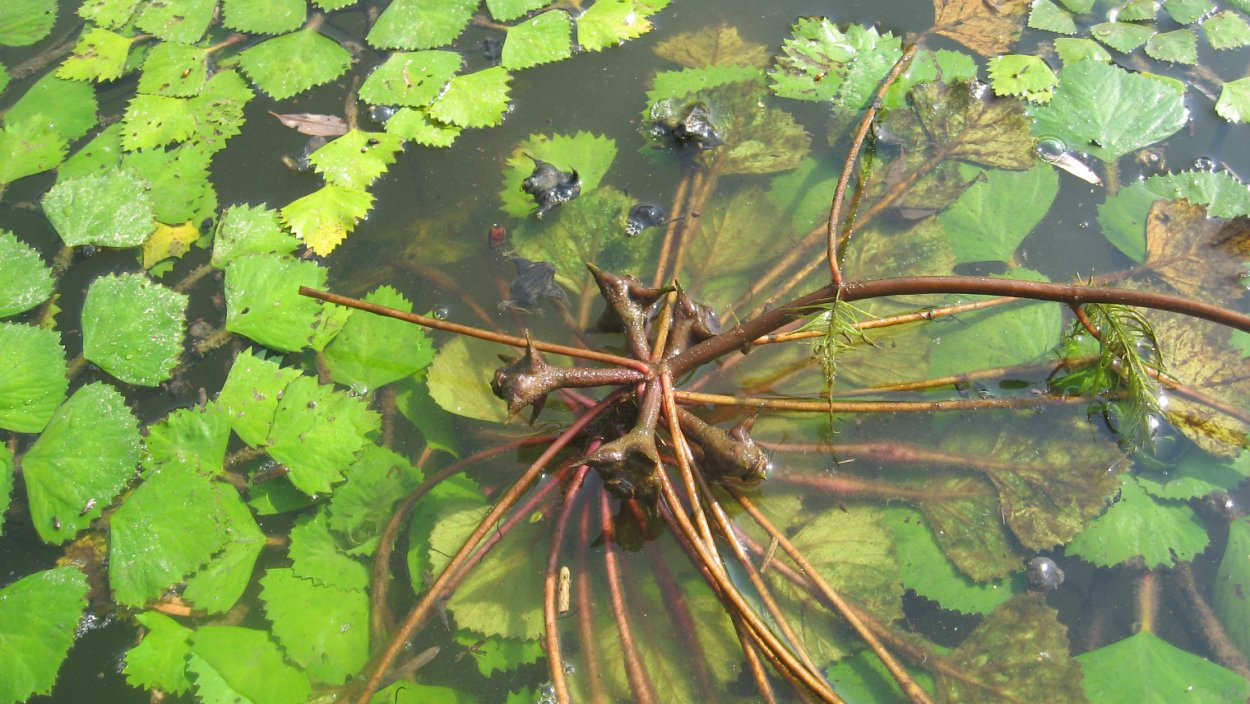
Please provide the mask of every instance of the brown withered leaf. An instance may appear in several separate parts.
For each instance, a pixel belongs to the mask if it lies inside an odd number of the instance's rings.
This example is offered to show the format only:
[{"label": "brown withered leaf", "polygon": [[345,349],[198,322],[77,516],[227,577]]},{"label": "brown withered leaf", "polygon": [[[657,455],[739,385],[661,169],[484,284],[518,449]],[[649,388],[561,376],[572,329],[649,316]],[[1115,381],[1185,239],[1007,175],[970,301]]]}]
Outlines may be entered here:
[{"label": "brown withered leaf", "polygon": [[744,40],[736,28],[723,22],[715,26],[696,32],[681,33],[657,44],[653,51],[660,57],[681,65],[694,68],[717,65],[743,65],[766,68],[770,61],[770,53],[765,45]]},{"label": "brown withered leaf", "polygon": [[1018,570],[1022,561],[1003,527],[997,499],[987,488],[983,494],[966,498],[943,498],[947,494],[971,493],[984,484],[982,479],[963,476],[949,476],[927,482],[926,487],[935,498],[919,502],[918,506],[932,528],[936,541],[953,564],[965,575],[977,582],[986,582],[1005,577]]},{"label": "brown withered leaf", "polygon": [[[1250,409],[1250,360],[1245,359],[1230,343],[1232,333],[1228,328],[1174,314],[1151,312],[1149,319],[1153,323],[1166,371],[1180,382],[1243,415]],[[1166,410],[1167,418],[1193,442],[1209,453],[1223,457],[1235,457],[1248,443],[1250,424],[1181,393],[1175,392],[1169,395]]]},{"label": "brown withered leaf", "polygon": [[348,133],[348,126],[345,120],[335,115],[307,113],[285,114],[279,114],[271,111],[270,113],[284,125],[306,135],[330,137],[339,136]]},{"label": "brown withered leaf", "polygon": [[944,159],[962,160],[988,167],[1018,170],[1030,169],[1036,161],[1034,150],[1036,141],[1031,133],[1029,120],[1020,101],[993,98],[983,85],[974,82],[954,81],[950,83],[931,82],[918,85],[909,92],[907,109],[895,109],[889,113],[885,125],[890,141],[900,143],[904,149],[923,150],[924,163],[932,164]]},{"label": "brown withered leaf", "polygon": [[1030,8],[1030,0],[934,0],[935,14],[935,24],[931,31],[954,40],[984,56],[993,56],[1006,53],[1019,39],[1024,19]]},{"label": "brown withered leaf", "polygon": [[[1088,701],[1081,685],[1082,673],[1077,661],[1071,658],[1066,626],[1059,622],[1056,611],[1047,605],[1040,594],[1022,594],[996,608],[957,649],[942,657],[952,668],[938,668],[938,688],[940,700],[948,702],[1059,702],[1082,703]],[[942,673],[959,672],[957,677]]]},{"label": "brown withered leaf", "polygon": [[1229,304],[1241,298],[1246,290],[1240,281],[1245,275],[1250,254],[1250,218],[1227,220],[1207,217],[1207,208],[1184,200],[1157,201],[1149,213],[1146,230],[1146,264],[1172,287],[1182,294],[1221,304]]}]

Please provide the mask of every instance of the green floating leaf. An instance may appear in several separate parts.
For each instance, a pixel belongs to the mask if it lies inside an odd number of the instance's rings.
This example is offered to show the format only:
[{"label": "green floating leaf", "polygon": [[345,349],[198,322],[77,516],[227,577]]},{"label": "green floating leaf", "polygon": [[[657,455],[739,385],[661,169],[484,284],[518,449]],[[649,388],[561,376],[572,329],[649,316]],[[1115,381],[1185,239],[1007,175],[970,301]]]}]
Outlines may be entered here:
[{"label": "green floating leaf", "polygon": [[133,40],[106,29],[96,27],[85,30],[70,56],[66,58],[56,72],[56,76],[63,79],[74,80],[111,81],[120,77],[124,71],[130,46]]},{"label": "green floating leaf", "polygon": [[1217,114],[1231,122],[1250,122],[1250,76],[1226,83],[1222,87],[1220,95],[1215,107]]},{"label": "green floating leaf", "polygon": [[14,477],[14,458],[8,447],[0,447],[0,536],[3,536],[3,515],[8,510],[11,500]]},{"label": "green floating leaf", "polygon": [[1058,192],[1059,178],[1054,169],[1045,164],[1039,164],[1027,171],[992,170],[984,172],[984,177],[965,190],[956,202],[939,216],[948,237],[957,262],[1001,261],[1011,262],[1019,245],[1048,212]]},{"label": "green floating leaf", "polygon": [[[578,173],[582,195],[586,196],[596,189],[613,162],[617,153],[616,143],[613,139],[583,131],[572,135],[532,135],[515,149],[504,172],[503,188],[500,194],[503,212],[518,218],[527,218],[536,208],[533,198],[522,191],[522,182],[531,175],[535,165],[533,159],[548,162],[562,171]],[[561,207],[569,207],[578,201],[574,201]]]},{"label": "green floating leaf", "polygon": [[1129,53],[1145,44],[1155,32],[1152,27],[1122,22],[1114,21],[1096,25],[1090,28],[1090,34],[1104,44],[1122,53]]},{"label": "green floating leaf", "polygon": [[187,468],[165,467],[149,473],[143,482],[110,518],[109,582],[115,599],[121,604],[139,606],[160,596],[163,591],[205,565],[227,542],[226,517],[208,476]]},{"label": "green floating leaf", "polygon": [[504,22],[513,20],[531,11],[545,6],[550,3],[545,0],[486,0],[486,5],[492,17],[498,21]]},{"label": "green floating leaf", "polygon": [[59,335],[53,331],[31,326],[0,322],[0,359],[8,360],[6,372],[0,376],[0,426],[16,432],[35,433],[42,431],[65,398],[68,383],[66,372],[65,352],[60,343]]},{"label": "green floating leaf", "polygon": [[1061,4],[1070,11],[1077,14],[1085,14],[1091,12],[1096,0],[1060,0]]},{"label": "green floating leaf", "polygon": [[1250,682],[1239,675],[1203,658],[1179,649],[1146,630],[1109,645],[1083,654],[1077,658],[1085,675],[1081,684],[1090,701],[1129,701],[1160,704],[1181,701],[1205,704],[1239,701],[1250,696]]},{"label": "green floating leaf", "polygon": [[313,336],[320,306],[316,300],[299,295],[299,287],[324,288],[327,271],[315,263],[271,254],[241,256],[231,262],[226,271],[225,285],[226,307],[226,329],[282,352],[292,352],[306,347]]},{"label": "green floating leaf", "polygon": [[1225,10],[1214,15],[1203,22],[1202,27],[1208,43],[1214,49],[1221,50],[1230,49],[1250,45],[1250,24],[1237,13],[1230,10]]},{"label": "green floating leaf", "polygon": [[64,159],[67,149],[67,141],[60,133],[40,119],[30,119],[19,122],[10,121],[0,131],[0,184],[6,184],[21,178],[53,168]]},{"label": "green floating leaf", "polygon": [[[373,195],[363,189],[331,183],[312,193],[297,199],[281,209],[282,221],[314,252],[323,256],[328,255],[354,230],[358,221],[368,214],[374,199]],[[391,142],[394,136],[387,134],[387,141]]]},{"label": "green floating leaf", "polygon": [[126,653],[123,671],[129,684],[137,688],[156,689],[175,695],[189,691],[192,685],[186,675],[186,660],[190,650],[189,639],[193,631],[183,626],[170,617],[155,611],[135,614],[135,618],[146,630],[142,641]]},{"label": "green floating leaf", "polygon": [[213,237],[212,265],[216,268],[223,269],[236,259],[253,254],[289,254],[299,247],[299,241],[289,233],[283,230],[277,212],[262,205],[256,206],[234,205],[226,209],[222,214]]},{"label": "green floating leaf", "polygon": [[568,58],[572,53],[572,22],[567,12],[560,10],[551,10],[537,15],[526,21],[509,28],[501,55],[501,64],[504,69],[517,70]]},{"label": "green floating leaf", "polygon": [[334,80],[347,71],[351,64],[351,54],[336,42],[312,29],[306,29],[270,39],[246,50],[239,57],[240,66],[256,86],[275,99],[281,100]]},{"label": "green floating leaf", "polygon": [[500,365],[498,354],[501,348],[497,345],[457,336],[440,346],[429,371],[428,381],[430,394],[440,407],[450,413],[489,422],[502,423],[508,416],[505,404],[496,397],[490,389],[489,380]]},{"label": "green floating leaf", "polygon": [[1215,5],[1207,0],[1163,0],[1163,8],[1173,20],[1182,25],[1191,24],[1215,9]]},{"label": "green floating leaf", "polygon": [[261,580],[262,590],[260,597],[264,603],[266,616],[273,624],[273,634],[291,659],[315,679],[331,684],[342,684],[361,670],[369,658],[369,603],[365,592],[360,590],[345,591],[334,587],[319,585],[310,580],[297,577],[291,569],[270,569]]},{"label": "green floating leaf", "polygon": [[522,640],[490,636],[482,639],[478,633],[468,630],[459,630],[455,637],[456,642],[467,648],[472,648],[475,662],[480,673],[486,677],[515,670],[521,666],[536,663],[544,651],[538,640]]},{"label": "green floating leaf", "polygon": [[255,34],[280,34],[298,29],[305,21],[308,9],[305,0],[269,0],[259,3],[248,0],[223,0],[224,25],[237,31]]},{"label": "green floating leaf", "polygon": [[1148,468],[1137,473],[1137,479],[1142,488],[1152,496],[1162,499],[1184,500],[1204,497],[1216,491],[1230,491],[1250,474],[1250,453],[1243,452],[1234,460],[1219,458],[1196,448],[1190,448],[1173,465],[1162,470],[1153,471]]},{"label": "green floating leaf", "polygon": [[1209,216],[1219,218],[1234,218],[1250,214],[1250,188],[1227,171],[1182,171],[1174,173],[1153,176],[1144,181],[1144,187],[1164,198],[1173,199],[1185,199],[1195,204],[1207,205]]},{"label": "green floating leaf", "polygon": [[154,282],[142,273],[101,276],[90,286],[82,311],[83,339],[83,356],[123,382],[144,386],[154,386],[168,379],[179,362],[183,346],[185,315],[188,297]]},{"label": "green floating leaf", "polygon": [[193,140],[211,152],[224,148],[226,140],[238,133],[244,119],[243,107],[254,95],[240,76],[232,71],[220,71],[208,80],[200,94],[192,99],[140,94],[131,100],[124,117],[123,142],[127,150],[138,150],[161,146],[177,141]]},{"label": "green floating leaf", "polygon": [[[120,165],[148,184],[150,197],[153,203],[155,219],[164,224],[175,225],[212,218],[216,213],[217,196],[211,184],[209,170],[211,153],[207,147],[196,144],[188,144],[172,149],[153,149],[125,154]],[[198,229],[192,227],[192,234],[198,239]]]},{"label": "green floating leaf", "polygon": [[1081,61],[1090,60],[1106,62],[1112,62],[1112,56],[1098,44],[1092,40],[1080,38],[1060,38],[1055,40],[1055,46],[1056,52],[1065,66]]},{"label": "green floating leaf", "polygon": [[[335,390],[332,386],[321,386],[312,377],[301,376],[290,383],[282,393],[270,432],[270,443],[267,450],[274,459],[287,466],[290,472],[287,476],[294,485],[309,495],[330,492],[332,484],[341,480],[344,469],[350,466],[367,441],[365,435],[379,429],[380,415],[369,409],[363,400]],[[308,447],[315,447],[317,452],[309,452]]]},{"label": "green floating leaf", "polygon": [[[873,90],[901,55],[900,41],[891,35],[879,36],[875,30],[852,24],[844,34],[827,18],[800,18],[792,29],[791,36],[781,45],[785,56],[777,56],[775,69],[769,73],[773,92],[782,97],[814,101],[832,101],[842,109],[857,110],[864,107],[861,100],[847,101],[844,96],[848,89],[847,82],[858,69],[858,82],[871,83]],[[868,72],[859,67],[860,62],[872,67]]]},{"label": "green floating leaf", "polygon": [[293,563],[294,576],[311,580],[317,584],[347,591],[362,591],[367,588],[369,581],[369,572],[362,563],[344,553],[330,531],[325,511],[320,511],[314,516],[302,516],[291,530],[289,555]]},{"label": "green floating leaf", "polygon": [[123,150],[121,144],[123,124],[118,122],[102,130],[85,145],[78,150],[57,169],[57,182],[80,176],[93,174],[98,175],[115,169],[120,165]]},{"label": "green floating leaf", "polygon": [[1062,34],[1075,34],[1077,30],[1074,20],[1068,12],[1060,8],[1049,0],[1036,0],[1032,3],[1032,7],[1027,24],[1030,28]]},{"label": "green floating leaf", "polygon": [[217,495],[217,503],[223,508],[226,519],[225,535],[229,536],[225,548],[202,570],[186,580],[186,588],[182,594],[182,598],[207,613],[224,613],[235,605],[251,582],[251,576],[256,561],[266,541],[249,510],[234,488],[222,482],[214,482],[212,486]]},{"label": "green floating leaf", "polygon": [[207,68],[208,48],[164,42],[151,48],[144,62],[138,88],[139,93],[176,97],[193,97],[201,92],[207,81]]},{"label": "green floating leaf", "polygon": [[1145,51],[1148,56],[1161,61],[1190,65],[1197,64],[1197,41],[1196,34],[1191,29],[1186,28],[1174,31],[1156,34],[1150,38],[1146,44]]},{"label": "green floating leaf", "polygon": [[1126,21],[1153,21],[1157,13],[1157,3],[1153,0],[1128,0],[1117,10],[1116,19]]},{"label": "green floating leaf", "polygon": [[268,704],[305,704],[312,689],[306,676],[286,662],[281,651],[263,631],[229,626],[208,626],[197,629],[190,637],[191,654],[186,667],[194,675],[197,697],[205,704],[234,704],[240,702],[264,702]]},{"label": "green floating leaf", "polygon": [[1099,566],[1109,567],[1140,557],[1148,570],[1160,566],[1172,566],[1191,559],[1207,547],[1208,537],[1202,522],[1190,506],[1184,503],[1153,499],[1135,478],[1126,475],[1122,482],[1118,500],[1069,543],[1067,552]]},{"label": "green floating leaf", "polygon": [[[370,700],[370,704],[477,704],[477,699],[459,689],[437,685],[417,684],[410,681],[400,680],[378,691]],[[534,698],[526,698],[524,704],[534,701]],[[546,5],[546,0],[542,0],[542,4]]]},{"label": "green floating leaf", "polygon": [[67,246],[93,245],[111,247],[133,247],[142,245],[153,229],[153,210],[145,184],[129,172],[119,170],[99,175],[88,175],[66,180],[53,186],[45,195],[42,202],[45,213]]},{"label": "green floating leaf", "polygon": [[232,429],[251,447],[262,447],[268,443],[269,431],[274,419],[282,392],[300,373],[298,369],[281,367],[276,361],[265,359],[249,351],[243,351],[234,361],[217,401],[230,420]]},{"label": "green floating leaf", "polygon": [[402,149],[402,139],[392,134],[381,132],[366,132],[358,130],[352,130],[321,147],[308,158],[310,162],[329,184],[355,189],[367,189],[377,177],[384,173]]},{"label": "green floating leaf", "polygon": [[463,60],[459,53],[452,51],[421,51],[417,52],[396,52],[370,73],[361,86],[359,93],[361,99],[372,105],[389,105],[415,107],[423,107],[431,103],[443,91],[447,84],[460,68]]},{"label": "green floating leaf", "polygon": [[1186,116],[1182,95],[1169,85],[1142,75],[1131,73],[1113,65],[1094,61],[1081,61],[1064,68],[1060,75],[1060,84],[1051,103],[1037,110],[1034,131],[1040,137],[1055,137],[1065,142],[1068,148],[1089,153],[1108,163],[1118,160],[1121,156],[1169,137],[1183,126]]},{"label": "green floating leaf", "polygon": [[966,613],[987,614],[1020,591],[1019,586],[1005,579],[978,584],[962,573],[946,557],[921,513],[913,509],[895,507],[885,510],[885,521],[893,533],[902,585],[920,595],[937,602],[944,608],[956,610]]},{"label": "green floating leaf", "polygon": [[1041,597],[1027,594],[1018,596],[999,607],[985,619],[961,645],[944,658],[967,677],[954,677],[938,673],[939,699],[946,701],[1060,701],[1076,703],[1086,701],[1081,686],[1081,672],[1077,662],[1068,655],[1070,649],[1066,627],[1059,622],[1056,611],[1047,606]]},{"label": "green floating leaf", "polygon": [[479,0],[395,0],[383,11],[365,39],[375,48],[409,50],[434,48],[452,43],[469,23],[475,10],[479,4]]},{"label": "green floating leaf", "polygon": [[994,91],[996,95],[1020,96],[1032,102],[1045,103],[1049,101],[1058,82],[1057,78],[1048,65],[1038,56],[1012,54],[993,58],[989,63],[989,73]]},{"label": "green floating leaf", "polygon": [[474,73],[456,76],[449,83],[442,95],[429,106],[429,115],[439,121],[463,127],[488,127],[500,124],[508,105],[508,86],[512,77],[503,67],[492,67]]},{"label": "green floating leaf", "polygon": [[[434,356],[433,345],[422,328],[407,322],[375,315],[355,313],[347,322],[343,329],[324,350],[326,364],[334,381],[357,389],[361,394],[406,377],[431,364]],[[390,286],[383,286],[368,294],[364,299],[372,303],[411,312],[412,304]]]},{"label": "green floating leaf", "polygon": [[[7,0],[4,12],[0,14],[0,46],[27,46],[35,43],[47,36],[55,25],[57,14],[57,5],[55,0]],[[14,697],[19,700],[25,697]]]},{"label": "green floating leaf", "polygon": [[1232,642],[1243,651],[1250,645],[1250,599],[1245,598],[1250,591],[1250,518],[1242,517],[1230,523],[1227,544],[1216,575],[1213,590],[1212,607]]},{"label": "green floating leaf", "polygon": [[22,459],[32,521],[44,542],[59,543],[74,537],[100,515],[133,476],[140,457],[140,440],[136,420],[127,407],[124,397],[108,384],[97,382],[80,388],[57,411],[43,433]]},{"label": "green floating leaf", "polygon": [[222,474],[230,430],[230,418],[220,405],[214,403],[206,406],[177,410],[158,423],[147,426],[148,434],[145,444],[149,454],[147,465],[151,467],[168,467],[193,470],[207,476]]},{"label": "green floating leaf", "polygon": [[31,309],[48,299],[53,290],[53,282],[50,270],[37,252],[10,232],[0,229],[0,318],[11,316]]},{"label": "green floating leaf", "polygon": [[143,31],[154,35],[166,41],[188,44],[196,43],[204,34],[212,20],[216,9],[216,0],[163,0],[147,4],[137,19],[136,26]]},{"label": "green floating leaf", "polygon": [[402,108],[386,122],[386,131],[405,140],[410,140],[422,145],[436,147],[450,147],[461,132],[463,128],[433,120],[425,109]]},{"label": "green floating leaf", "polygon": [[0,660],[0,702],[23,702],[33,695],[50,695],[60,666],[75,639],[77,627],[86,607],[88,586],[86,576],[75,567],[64,566],[32,574],[10,584],[0,591],[0,652],[5,654]]},{"label": "green floating leaf", "polygon": [[348,545],[350,553],[371,555],[376,548],[381,534],[390,518],[395,504],[420,484],[423,475],[404,458],[388,449],[372,444],[366,446],[359,459],[346,473],[347,481],[336,489],[330,504],[327,526]]},{"label": "green floating leaf", "polygon": [[8,109],[5,115],[5,125],[14,125],[31,119],[42,127],[52,129],[61,135],[68,143],[85,135],[98,124],[97,110],[98,104],[93,87],[84,83],[61,79],[50,72],[32,85],[22,97]]},{"label": "green floating leaf", "polygon": [[93,22],[101,26],[116,29],[120,29],[129,22],[140,0],[85,0],[78,8],[78,15],[89,22]]},{"label": "green floating leaf", "polygon": [[644,8],[635,0],[603,0],[597,2],[579,16],[577,21],[579,46],[588,51],[597,51],[620,44],[646,34],[654,27],[647,17],[655,11]]},{"label": "green floating leaf", "polygon": [[313,0],[313,4],[322,9],[328,12],[334,11],[348,7],[355,4],[359,0]]}]

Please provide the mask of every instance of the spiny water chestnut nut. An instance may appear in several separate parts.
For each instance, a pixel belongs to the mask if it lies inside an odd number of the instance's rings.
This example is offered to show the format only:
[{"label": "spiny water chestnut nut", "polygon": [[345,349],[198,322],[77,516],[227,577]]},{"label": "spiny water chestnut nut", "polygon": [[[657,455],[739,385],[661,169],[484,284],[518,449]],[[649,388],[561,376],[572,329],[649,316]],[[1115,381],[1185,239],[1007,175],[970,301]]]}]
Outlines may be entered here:
[{"label": "spiny water chestnut nut", "polygon": [[556,266],[547,262],[537,262],[519,257],[510,258],[517,270],[517,274],[510,286],[510,297],[501,302],[498,307],[500,312],[511,310],[523,312],[532,312],[537,309],[541,300],[567,301],[567,297],[562,287],[555,282]]},{"label": "spiny water chestnut nut", "polygon": [[538,207],[535,216],[541,220],[550,210],[563,203],[579,197],[581,189],[580,178],[576,170],[564,172],[549,163],[530,156],[535,166],[533,172],[522,182],[521,189],[533,197]]},{"label": "spiny water chestnut nut", "polygon": [[628,211],[625,229],[626,236],[632,237],[642,233],[646,229],[666,224],[666,213],[661,206],[650,203],[637,203]]},{"label": "spiny water chestnut nut", "polygon": [[697,153],[715,148],[724,143],[715,125],[709,108],[702,102],[683,104],[672,99],[658,101],[652,106],[651,113],[652,125],[649,131],[654,139],[675,149]]}]

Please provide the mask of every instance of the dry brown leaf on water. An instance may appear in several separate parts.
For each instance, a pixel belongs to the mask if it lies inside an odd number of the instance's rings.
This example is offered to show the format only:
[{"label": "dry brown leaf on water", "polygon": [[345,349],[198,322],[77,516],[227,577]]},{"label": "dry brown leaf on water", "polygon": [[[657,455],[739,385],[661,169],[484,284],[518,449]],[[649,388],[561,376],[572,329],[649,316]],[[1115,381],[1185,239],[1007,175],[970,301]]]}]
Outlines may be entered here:
[{"label": "dry brown leaf on water", "polygon": [[306,135],[313,136],[333,137],[347,134],[348,126],[344,119],[334,115],[309,113],[281,114],[269,112],[284,125]]},{"label": "dry brown leaf on water", "polygon": [[[1228,328],[1170,313],[1150,313],[1167,373],[1184,384],[1222,403],[1242,411],[1250,409],[1250,362],[1230,343],[1232,332]],[[1250,425],[1210,406],[1187,398],[1179,393],[1169,395],[1166,411],[1167,416],[1174,426],[1205,451],[1221,457],[1235,457],[1247,443]]]},{"label": "dry brown leaf on water", "polygon": [[744,65],[764,68],[770,63],[770,53],[765,45],[744,40],[739,34],[737,28],[723,23],[698,32],[680,33],[660,43],[653,49],[658,56],[683,66],[695,68],[716,65]]},{"label": "dry brown leaf on water", "polygon": [[1218,304],[1229,304],[1241,298],[1246,289],[1240,282],[1244,277],[1250,255],[1250,218],[1227,220],[1207,217],[1207,208],[1181,200],[1156,202],[1149,213],[1146,229],[1146,264],[1168,284],[1182,294]]},{"label": "dry brown leaf on water", "polygon": [[992,56],[1006,53],[1020,36],[1024,19],[1030,7],[1030,0],[1002,0],[998,2],[991,0],[934,0],[935,22],[931,31],[952,39],[985,56]]}]

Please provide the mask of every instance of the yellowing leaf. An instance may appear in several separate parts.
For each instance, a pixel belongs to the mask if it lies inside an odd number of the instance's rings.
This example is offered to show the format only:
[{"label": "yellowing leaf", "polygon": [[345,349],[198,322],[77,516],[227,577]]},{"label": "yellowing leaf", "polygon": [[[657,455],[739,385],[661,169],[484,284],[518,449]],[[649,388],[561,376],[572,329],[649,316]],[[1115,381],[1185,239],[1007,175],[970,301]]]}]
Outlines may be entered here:
[{"label": "yellowing leaf", "polygon": [[1006,53],[1019,37],[1024,19],[1030,8],[1030,0],[1006,0],[997,3],[985,2],[981,0],[934,0],[935,22],[931,31],[954,40],[984,56],[992,56]]},{"label": "yellowing leaf", "polygon": [[164,259],[182,257],[199,238],[200,232],[193,222],[189,221],[181,224],[172,226],[157,222],[155,230],[144,244],[143,249],[143,267],[150,268]]},{"label": "yellowing leaf", "polygon": [[335,249],[355,227],[357,222],[367,214],[373,202],[373,196],[364,190],[336,185],[326,185],[322,189],[299,199],[281,209],[281,214],[286,225],[301,238],[312,251],[324,257]]}]

